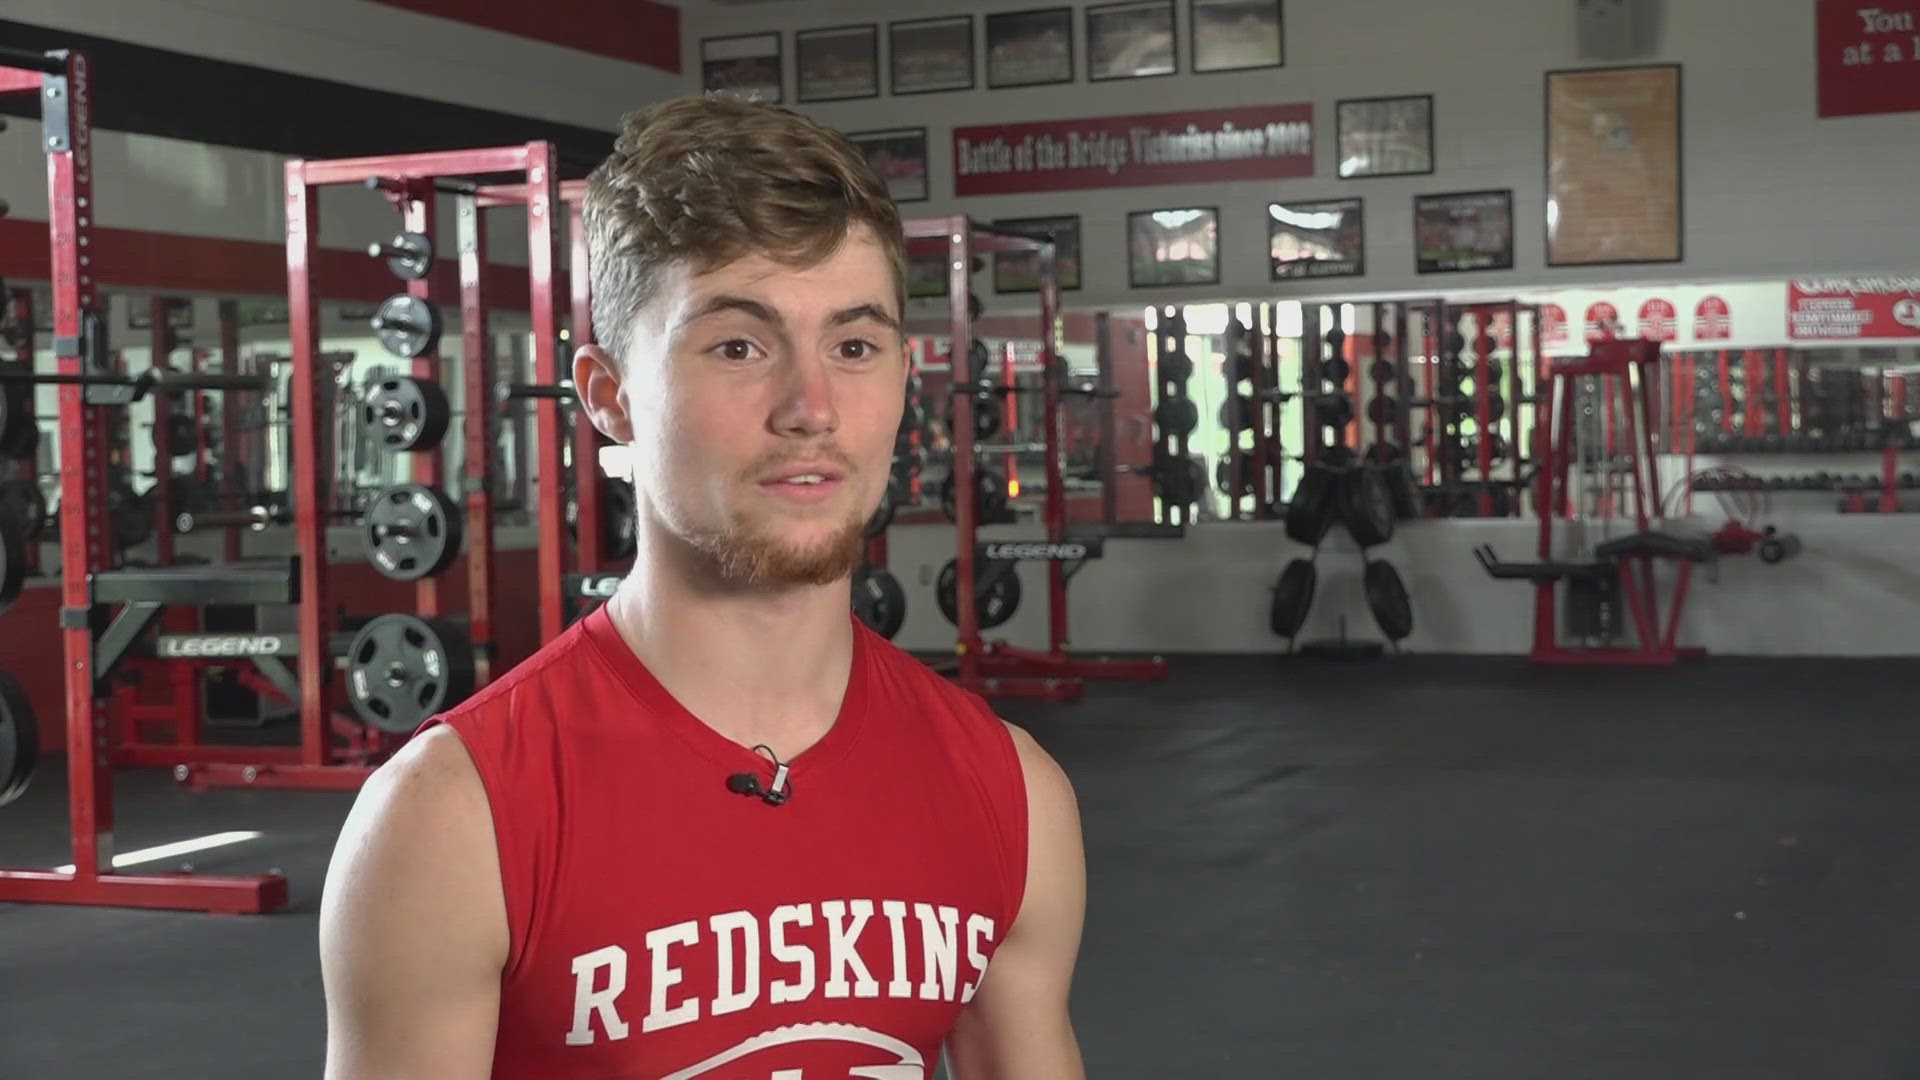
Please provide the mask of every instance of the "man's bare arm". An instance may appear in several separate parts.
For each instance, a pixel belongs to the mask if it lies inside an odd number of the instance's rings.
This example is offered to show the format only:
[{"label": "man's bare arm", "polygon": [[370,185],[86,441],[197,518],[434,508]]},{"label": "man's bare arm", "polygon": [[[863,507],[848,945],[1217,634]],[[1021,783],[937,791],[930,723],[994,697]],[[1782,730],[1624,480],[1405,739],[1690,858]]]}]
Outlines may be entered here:
[{"label": "man's bare arm", "polygon": [[1028,793],[1029,847],[1027,882],[1022,906],[1013,926],[994,955],[977,994],[962,1013],[948,1042],[949,1064],[954,1080],[1083,1080],[1085,1071],[1067,1005],[1082,931],[1086,894],[1084,853],[1075,796],[1067,776],[1024,730],[1009,725],[1019,752]]},{"label": "man's bare arm", "polygon": [[339,837],[326,881],[320,915],[320,947],[328,1017],[326,1080],[483,1080],[491,1074],[501,978],[509,942],[492,820],[483,785],[457,734],[443,727],[418,738],[379,770],[363,788]]}]

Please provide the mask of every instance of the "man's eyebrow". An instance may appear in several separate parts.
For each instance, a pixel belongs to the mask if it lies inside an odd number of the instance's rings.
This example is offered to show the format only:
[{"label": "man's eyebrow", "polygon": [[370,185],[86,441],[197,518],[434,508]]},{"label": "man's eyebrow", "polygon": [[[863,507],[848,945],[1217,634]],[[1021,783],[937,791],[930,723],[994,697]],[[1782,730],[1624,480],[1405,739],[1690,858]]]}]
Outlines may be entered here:
[{"label": "man's eyebrow", "polygon": [[864,319],[870,319],[896,332],[900,330],[899,321],[880,305],[873,303],[867,303],[835,312],[828,321],[828,326],[841,326]]},{"label": "man's eyebrow", "polygon": [[784,320],[776,309],[750,298],[719,293],[688,313],[680,324],[684,326],[709,316],[727,311],[736,311],[778,328],[784,326]]}]

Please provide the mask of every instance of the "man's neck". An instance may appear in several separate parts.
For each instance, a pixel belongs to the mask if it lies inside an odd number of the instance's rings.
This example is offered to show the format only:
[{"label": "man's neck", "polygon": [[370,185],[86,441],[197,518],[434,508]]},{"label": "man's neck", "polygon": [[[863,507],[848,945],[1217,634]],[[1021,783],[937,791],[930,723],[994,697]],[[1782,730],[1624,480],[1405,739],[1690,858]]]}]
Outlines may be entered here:
[{"label": "man's neck", "polygon": [[625,641],[664,688],[691,713],[725,737],[746,747],[764,743],[784,762],[798,756],[831,728],[839,712],[851,671],[853,641],[847,581],[777,591],[709,591],[689,583],[684,575],[643,557],[607,604],[609,616]]}]

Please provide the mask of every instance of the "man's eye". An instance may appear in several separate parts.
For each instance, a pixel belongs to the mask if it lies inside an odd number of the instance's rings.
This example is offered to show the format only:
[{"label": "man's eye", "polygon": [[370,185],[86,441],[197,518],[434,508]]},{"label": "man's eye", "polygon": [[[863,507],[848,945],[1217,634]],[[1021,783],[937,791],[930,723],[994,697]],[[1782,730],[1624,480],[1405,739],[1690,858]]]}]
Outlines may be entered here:
[{"label": "man's eye", "polygon": [[841,343],[840,350],[843,358],[853,360],[869,358],[876,354],[878,350],[878,346],[872,342],[862,339],[856,339]]},{"label": "man's eye", "polygon": [[745,360],[751,357],[753,349],[751,343],[741,339],[734,339],[722,343],[719,348],[724,358],[731,360]]}]

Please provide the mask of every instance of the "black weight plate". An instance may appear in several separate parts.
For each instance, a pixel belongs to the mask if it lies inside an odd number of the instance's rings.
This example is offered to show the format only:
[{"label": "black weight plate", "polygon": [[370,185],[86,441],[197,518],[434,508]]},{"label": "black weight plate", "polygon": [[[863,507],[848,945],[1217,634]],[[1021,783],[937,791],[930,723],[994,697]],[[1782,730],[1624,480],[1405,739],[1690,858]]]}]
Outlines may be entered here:
[{"label": "black weight plate", "polygon": [[1197,428],[1199,417],[1199,408],[1190,397],[1177,397],[1162,400],[1155,408],[1153,415],[1155,424],[1163,434],[1177,437],[1191,434]]},{"label": "black weight plate", "polygon": [[[37,446],[39,433],[34,413],[34,386],[28,382],[0,382],[0,456],[13,457],[24,456]],[[0,372],[22,372],[26,366],[15,362],[0,364]]]},{"label": "black weight plate", "polygon": [[1398,416],[1398,403],[1394,398],[1382,395],[1372,398],[1367,405],[1367,413],[1369,420],[1378,425],[1388,425],[1394,423]]},{"label": "black weight plate", "polygon": [[[1018,608],[1021,598],[1020,580],[1012,562],[997,560],[976,560],[975,573],[976,614],[982,630],[998,627],[1010,619]],[[943,615],[952,625],[959,626],[957,558],[949,560],[943,567],[936,582],[936,600]]]},{"label": "black weight plate", "polygon": [[372,619],[355,634],[347,654],[347,683],[350,701],[359,718],[376,729],[395,735],[410,735],[428,718],[460,703],[472,692],[474,677],[472,648],[464,632],[450,623],[391,612]]},{"label": "black weight plate", "polygon": [[0,808],[14,801],[25,792],[35,770],[41,737],[31,704],[18,680],[0,671]]},{"label": "black weight plate", "polygon": [[[1217,490],[1222,494],[1231,497],[1237,497],[1245,494],[1248,486],[1247,475],[1246,458],[1224,455],[1217,460],[1215,470],[1215,482]],[[1237,461],[1241,467],[1234,467]]]},{"label": "black weight plate", "polygon": [[602,539],[603,558],[622,561],[633,558],[637,552],[636,502],[632,487],[625,481],[608,477],[603,479],[601,493]]},{"label": "black weight plate", "polygon": [[1363,549],[1385,543],[1392,538],[1396,517],[1390,491],[1380,469],[1362,465],[1351,469],[1341,477],[1340,498],[1341,515],[1351,536]]},{"label": "black weight plate", "polygon": [[[979,496],[976,500],[976,519],[997,517],[1005,508],[1007,500],[1005,478],[995,470],[977,466],[974,472],[976,489]],[[941,503],[943,514],[950,520],[957,520],[957,509],[952,477],[950,476],[941,484]]]},{"label": "black weight plate", "polygon": [[1409,595],[1397,570],[1388,562],[1376,560],[1368,562],[1364,575],[1364,589],[1369,606],[1383,634],[1393,641],[1399,641],[1412,634],[1413,620]]},{"label": "black weight plate", "polygon": [[436,307],[423,299],[405,293],[392,296],[382,303],[372,321],[375,336],[390,353],[400,358],[413,359],[434,351],[442,331],[441,315]]},{"label": "black weight plate", "polygon": [[382,380],[368,389],[361,413],[363,427],[375,447],[386,452],[398,452],[431,449],[441,442],[451,421],[450,406],[444,391],[435,381],[395,375]]},{"label": "black weight plate", "polygon": [[367,507],[362,530],[368,558],[380,573],[395,580],[413,581],[445,572],[459,554],[463,525],[458,508],[443,492],[420,484],[400,484],[381,490]]},{"label": "black weight plate", "polygon": [[1315,415],[1320,424],[1329,427],[1343,427],[1352,422],[1354,414],[1351,400],[1344,395],[1334,395],[1318,399],[1314,404]]},{"label": "black weight plate", "polygon": [[403,280],[417,280],[423,278],[430,272],[434,256],[432,241],[422,233],[404,231],[395,235],[389,246],[393,248],[401,249],[406,253],[388,257],[387,265],[391,272]]},{"label": "black weight plate", "polygon": [[49,513],[45,498],[37,483],[30,479],[17,477],[0,483],[0,519],[10,520],[23,539],[29,541],[38,539],[42,534]]},{"label": "black weight plate", "polygon": [[1226,355],[1223,369],[1225,378],[1230,388],[1234,388],[1238,383],[1251,377],[1251,358],[1242,352],[1236,351]]},{"label": "black weight plate", "polygon": [[23,532],[13,520],[0,515],[0,612],[4,612],[17,600],[23,590],[26,568],[25,554],[27,542]]},{"label": "black weight plate", "polygon": [[1190,507],[1197,502],[1205,486],[1205,472],[1199,461],[1189,458],[1184,468],[1174,465],[1156,469],[1151,478],[1154,486],[1156,496],[1169,506]]},{"label": "black weight plate", "polygon": [[1193,376],[1195,368],[1194,361],[1183,352],[1174,351],[1163,354],[1158,360],[1158,372],[1161,379],[1169,381],[1177,385],[1186,383]]},{"label": "black weight plate", "polygon": [[1270,629],[1278,636],[1290,638],[1297,634],[1309,614],[1317,583],[1317,572],[1313,562],[1305,559],[1292,559],[1279,576],[1274,589],[1270,612]]},{"label": "black weight plate", "polygon": [[969,369],[968,381],[974,383],[984,382],[992,360],[992,352],[983,340],[976,338],[970,344],[968,353]]},{"label": "black weight plate", "polygon": [[1309,546],[1317,546],[1331,527],[1338,474],[1326,467],[1317,465],[1308,467],[1301,477],[1287,509],[1285,531],[1289,538]]},{"label": "black weight plate", "polygon": [[1421,503],[1414,476],[1405,463],[1383,464],[1383,472],[1396,518],[1400,520],[1411,520],[1419,516]]},{"label": "black weight plate", "polygon": [[143,544],[152,538],[155,526],[153,495],[152,489],[138,494],[127,481],[122,480],[111,485],[108,490],[107,507],[111,529],[117,546],[123,550]]},{"label": "black weight plate", "polygon": [[199,450],[200,430],[192,415],[184,412],[169,413],[168,426],[169,451],[173,457],[188,457],[197,454]]},{"label": "black weight plate", "polygon": [[[1000,432],[1003,419],[1001,406],[993,394],[974,394],[971,401],[975,441],[989,441]],[[945,418],[949,434],[955,431],[958,394],[948,399]]]},{"label": "black weight plate", "polygon": [[863,568],[854,575],[852,586],[852,605],[855,613],[862,622],[882,637],[891,640],[903,626],[906,613],[906,599],[903,588],[896,577],[886,568]]},{"label": "black weight plate", "polygon": [[1335,356],[1327,359],[1322,363],[1322,377],[1336,385],[1344,385],[1351,374],[1351,365],[1343,358]]},{"label": "black weight plate", "polygon": [[1376,359],[1369,364],[1368,373],[1371,379],[1377,384],[1388,386],[1394,385],[1396,381],[1396,370],[1392,361],[1385,359]]},{"label": "black weight plate", "polygon": [[1220,409],[1219,418],[1221,425],[1231,432],[1236,432],[1253,426],[1253,421],[1258,415],[1258,405],[1252,395],[1243,393],[1232,395],[1223,401]]}]

